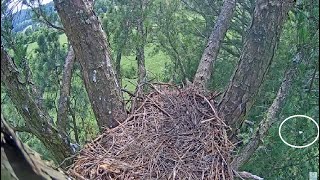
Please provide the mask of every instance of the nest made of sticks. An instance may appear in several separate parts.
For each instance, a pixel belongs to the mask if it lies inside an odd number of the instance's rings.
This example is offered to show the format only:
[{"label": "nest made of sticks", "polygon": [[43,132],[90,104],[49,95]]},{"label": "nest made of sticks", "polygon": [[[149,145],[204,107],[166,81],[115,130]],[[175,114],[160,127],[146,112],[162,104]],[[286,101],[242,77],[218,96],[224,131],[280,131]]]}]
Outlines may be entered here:
[{"label": "nest made of sticks", "polygon": [[114,129],[108,129],[101,135],[82,149],[74,163],[69,170],[69,173],[77,179],[193,179],[233,179],[233,175],[232,170],[229,164],[233,147],[232,143],[228,140],[226,131],[230,128],[218,116],[212,102],[210,102],[210,97],[206,97],[197,91],[196,88],[190,87],[182,89],[166,86],[153,86],[155,90],[146,95],[133,112],[126,120]]}]

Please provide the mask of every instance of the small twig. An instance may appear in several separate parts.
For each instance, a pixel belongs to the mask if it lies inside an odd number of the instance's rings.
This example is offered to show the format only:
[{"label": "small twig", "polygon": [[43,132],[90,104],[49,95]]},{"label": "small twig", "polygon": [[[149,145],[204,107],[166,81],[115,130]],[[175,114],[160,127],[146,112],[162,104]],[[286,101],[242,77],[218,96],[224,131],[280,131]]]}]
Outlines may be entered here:
[{"label": "small twig", "polygon": [[[26,2],[27,3],[23,3],[26,5],[35,13],[39,20],[40,21],[48,26],[58,30],[60,31],[64,31],[64,28],[62,27],[57,26],[50,22],[47,18],[43,13],[43,10],[41,9],[41,5],[39,1],[38,0],[39,6],[39,12],[30,4]],[[42,17],[43,19],[41,20],[40,18]]]},{"label": "small twig", "polygon": [[216,119],[215,116],[214,118],[210,118],[205,120],[203,120],[199,123],[203,123],[211,121]]},{"label": "small twig", "polygon": [[236,176],[241,178],[242,179],[251,179],[258,180],[262,180],[264,179],[256,175],[254,175],[248,172],[244,171],[240,172],[234,171],[234,172]]},{"label": "small twig", "polygon": [[197,93],[196,95],[200,96],[201,97],[208,103],[215,115],[217,119],[227,127],[230,127],[226,125],[224,121],[219,118],[218,114],[215,109],[210,102],[206,97],[202,95]]},{"label": "small twig", "polygon": [[181,91],[179,87],[175,84],[168,83],[156,82],[152,84],[154,84],[165,85],[175,87],[179,92],[180,94],[181,92]]},{"label": "small twig", "polygon": [[211,96],[209,100],[211,100],[209,101],[213,100],[218,97],[223,93],[221,92],[217,92]]},{"label": "small twig", "polygon": [[129,91],[123,88],[121,88],[121,91],[125,92],[131,96],[134,97],[136,97],[136,95]]},{"label": "small twig", "polygon": [[148,83],[151,87],[159,93],[159,94],[164,95],[163,93],[156,88],[153,84],[149,83]]},{"label": "small twig", "polygon": [[155,106],[161,111],[165,114],[172,119],[171,115],[164,110],[150,98],[148,99],[153,102],[151,104]]},{"label": "small twig", "polygon": [[79,153],[78,151],[77,153],[71,156],[64,159],[58,166],[58,168],[59,168],[67,161],[76,157]]},{"label": "small twig", "polygon": [[237,178],[238,176],[241,180],[245,180],[245,179],[241,177],[241,176],[238,172],[233,170],[233,171]]}]

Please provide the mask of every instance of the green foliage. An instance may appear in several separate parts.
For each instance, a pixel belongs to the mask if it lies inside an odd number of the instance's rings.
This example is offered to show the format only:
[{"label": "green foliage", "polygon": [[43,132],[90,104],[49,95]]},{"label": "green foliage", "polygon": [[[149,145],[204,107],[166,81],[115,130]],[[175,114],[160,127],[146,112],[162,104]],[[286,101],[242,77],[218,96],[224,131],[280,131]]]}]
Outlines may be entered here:
[{"label": "green foliage", "polygon": [[[191,12],[185,11],[179,2],[180,1],[169,1],[166,3],[159,3],[155,5],[155,10],[153,14],[155,25],[153,31],[155,38],[155,42],[158,48],[169,56],[172,63],[170,63],[172,67],[167,66],[166,71],[167,76],[166,79],[171,80],[178,83],[187,78],[190,80],[192,80],[197,68],[198,62],[201,56],[204,46],[206,42],[204,37],[199,36],[193,31],[198,30],[203,30],[204,24],[203,17],[200,16]],[[186,71],[184,76],[183,71]]]}]

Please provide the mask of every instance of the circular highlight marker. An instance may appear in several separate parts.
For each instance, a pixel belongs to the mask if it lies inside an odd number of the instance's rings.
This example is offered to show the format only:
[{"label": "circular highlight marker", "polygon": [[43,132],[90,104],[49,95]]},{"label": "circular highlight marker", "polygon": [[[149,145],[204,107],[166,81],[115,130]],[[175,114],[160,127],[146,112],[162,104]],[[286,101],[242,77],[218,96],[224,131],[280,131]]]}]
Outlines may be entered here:
[{"label": "circular highlight marker", "polygon": [[[303,115],[295,115],[291,116],[287,118],[280,124],[279,129],[279,135],[282,141],[287,145],[294,148],[305,148],[312,145],[314,143],[318,140],[319,136],[319,126],[315,120],[310,117]],[[290,144],[284,140],[281,134],[281,129],[283,124],[287,121],[293,118],[296,118],[294,117],[299,117],[306,118],[310,120],[316,125],[317,129],[317,137],[310,143],[306,145],[300,146],[298,146]]]}]

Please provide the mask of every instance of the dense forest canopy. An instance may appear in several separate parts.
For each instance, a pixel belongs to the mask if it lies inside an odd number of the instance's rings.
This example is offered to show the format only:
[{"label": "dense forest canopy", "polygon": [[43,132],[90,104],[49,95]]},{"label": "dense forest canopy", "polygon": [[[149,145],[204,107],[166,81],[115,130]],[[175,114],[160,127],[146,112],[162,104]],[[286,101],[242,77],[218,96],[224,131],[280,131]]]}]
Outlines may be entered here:
[{"label": "dense forest canopy", "polygon": [[[73,163],[73,159],[85,145],[101,134],[116,127],[133,116],[140,99],[152,91],[160,91],[155,83],[161,82],[183,89],[193,87],[202,97],[214,97],[208,101],[211,107],[230,129],[226,129],[228,138],[234,145],[229,164],[237,172],[246,171],[266,179],[308,179],[312,172],[319,174],[319,141],[305,148],[293,148],[284,143],[279,136],[279,126],[287,118],[293,115],[304,115],[312,118],[319,125],[319,0],[208,0],[204,1],[188,0],[67,0],[54,0],[46,4],[39,0],[1,0],[1,118],[5,120],[18,135],[22,142],[41,154],[43,159],[54,162],[58,166],[66,168]],[[319,131],[312,120],[304,118],[294,118],[285,122],[280,133],[286,142],[300,147],[314,141]],[[25,8],[14,12],[22,4]]]}]

